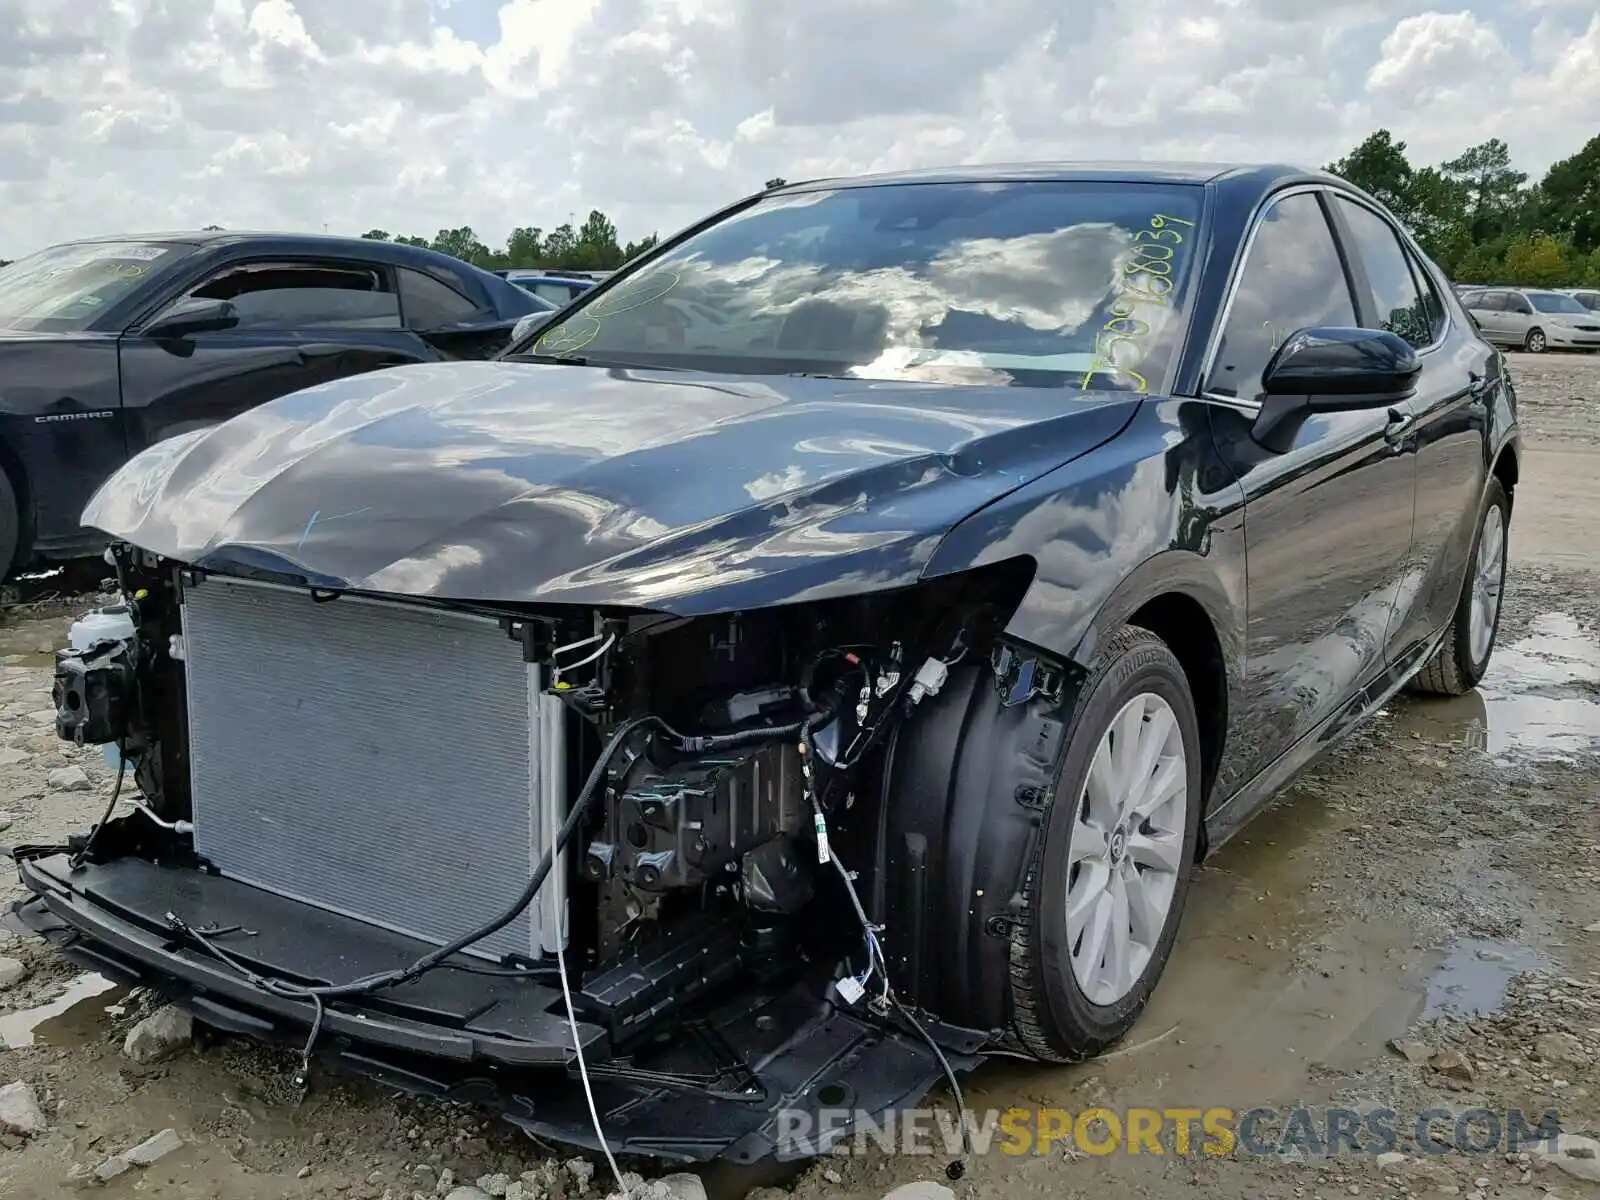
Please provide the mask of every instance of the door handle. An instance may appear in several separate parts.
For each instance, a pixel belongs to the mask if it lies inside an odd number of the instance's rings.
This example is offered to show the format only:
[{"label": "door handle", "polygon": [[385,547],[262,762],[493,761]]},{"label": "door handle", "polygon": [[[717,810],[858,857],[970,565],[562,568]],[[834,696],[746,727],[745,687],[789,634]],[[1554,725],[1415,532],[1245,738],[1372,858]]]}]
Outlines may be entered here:
[{"label": "door handle", "polygon": [[1384,430],[1385,440],[1392,446],[1399,447],[1410,435],[1416,424],[1416,416],[1397,408],[1391,408],[1388,414],[1389,419]]}]

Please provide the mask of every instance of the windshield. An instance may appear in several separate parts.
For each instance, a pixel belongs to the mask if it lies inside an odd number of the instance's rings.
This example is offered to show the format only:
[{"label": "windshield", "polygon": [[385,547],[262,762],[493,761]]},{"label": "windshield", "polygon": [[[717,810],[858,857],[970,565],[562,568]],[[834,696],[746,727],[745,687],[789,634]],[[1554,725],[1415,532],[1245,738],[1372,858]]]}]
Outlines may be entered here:
[{"label": "windshield", "polygon": [[1535,309],[1540,312],[1549,313],[1563,313],[1587,315],[1588,310],[1573,297],[1554,293],[1529,292],[1527,295]]},{"label": "windshield", "polygon": [[75,331],[85,329],[110,306],[128,296],[147,277],[193,251],[193,246],[172,243],[100,242],[58,245],[0,268],[0,328],[43,331]]},{"label": "windshield", "polygon": [[1085,182],[994,182],[880,185],[770,196],[714,225],[557,317],[526,351],[562,357],[761,374],[795,373],[943,383],[1160,390],[1183,327],[1185,286],[1194,263],[1202,190],[1199,186]]}]

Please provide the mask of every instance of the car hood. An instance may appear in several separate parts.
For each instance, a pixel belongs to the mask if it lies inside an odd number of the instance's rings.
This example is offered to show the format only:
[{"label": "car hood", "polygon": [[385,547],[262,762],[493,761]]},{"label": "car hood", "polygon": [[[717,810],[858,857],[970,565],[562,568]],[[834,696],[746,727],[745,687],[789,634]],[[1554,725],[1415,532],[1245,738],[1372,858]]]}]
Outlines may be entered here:
[{"label": "car hood", "polygon": [[457,362],[404,367],[354,377],[286,396],[217,426],[161,442],[137,456],[99,490],[84,513],[84,524],[153,552],[206,569],[283,577],[311,586],[457,600],[609,604],[690,614],[865,591],[913,583],[943,534],[997,497],[1104,442],[1127,424],[1141,398],[1123,393],[647,371],[509,362]]}]

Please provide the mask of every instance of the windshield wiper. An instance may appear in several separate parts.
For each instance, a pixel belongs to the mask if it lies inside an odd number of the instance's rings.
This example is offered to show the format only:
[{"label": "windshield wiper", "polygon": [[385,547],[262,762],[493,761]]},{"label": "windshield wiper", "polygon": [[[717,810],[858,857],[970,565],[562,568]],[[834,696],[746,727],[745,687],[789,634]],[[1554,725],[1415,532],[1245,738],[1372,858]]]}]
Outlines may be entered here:
[{"label": "windshield wiper", "polygon": [[595,358],[575,355],[569,356],[528,352],[506,355],[504,361],[522,361],[535,363],[577,366],[591,366],[604,369],[646,370],[653,371],[681,372],[693,369],[683,366],[631,361],[606,355]]},{"label": "windshield wiper", "polygon": [[506,355],[507,361],[520,361],[538,363],[580,366],[588,365],[589,361],[586,357],[578,356],[567,356],[529,352]]}]

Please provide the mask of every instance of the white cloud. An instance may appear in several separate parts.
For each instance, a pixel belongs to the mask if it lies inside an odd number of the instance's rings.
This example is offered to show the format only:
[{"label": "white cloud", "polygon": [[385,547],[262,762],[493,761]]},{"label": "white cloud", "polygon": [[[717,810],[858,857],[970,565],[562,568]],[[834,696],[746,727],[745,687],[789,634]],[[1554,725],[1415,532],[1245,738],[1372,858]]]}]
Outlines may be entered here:
[{"label": "white cloud", "polygon": [[1478,0],[1434,10],[1423,0],[1090,0],[1068,7],[1042,0],[87,0],[0,0],[0,201],[7,215],[0,255],[8,258],[70,236],[199,225],[425,233],[467,222],[493,242],[518,224],[553,225],[598,206],[616,219],[624,237],[671,231],[778,175],[790,178],[956,162],[1085,157],[1329,161],[1381,124],[1434,162],[1492,135],[1507,139],[1519,166],[1535,176],[1600,130],[1600,19],[1591,0]]}]

